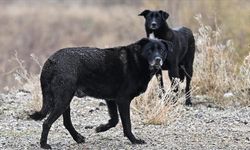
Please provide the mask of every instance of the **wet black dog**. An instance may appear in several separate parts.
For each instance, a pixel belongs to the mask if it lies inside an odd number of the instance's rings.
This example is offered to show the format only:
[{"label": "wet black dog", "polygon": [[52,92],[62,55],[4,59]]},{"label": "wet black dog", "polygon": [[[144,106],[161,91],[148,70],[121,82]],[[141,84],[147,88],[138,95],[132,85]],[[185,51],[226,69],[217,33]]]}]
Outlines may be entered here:
[{"label": "wet black dog", "polygon": [[[155,38],[163,39],[164,40],[171,41],[173,44],[172,62],[167,59],[164,63],[162,69],[167,70],[168,68],[169,76],[169,77],[172,82],[172,86],[174,82],[174,78],[179,78],[182,83],[185,78],[186,78],[186,87],[185,91],[186,95],[186,105],[191,105],[190,90],[190,84],[193,73],[193,64],[195,52],[195,42],[193,34],[191,30],[185,27],[182,27],[178,29],[171,29],[166,22],[166,21],[169,16],[170,15],[166,12],[161,10],[157,11],[144,10],[144,11],[139,14],[139,16],[144,16],[145,18],[145,26],[147,37],[149,37],[151,33]],[[156,73],[158,79],[159,77],[160,79],[160,85],[162,89],[163,87],[162,72],[160,69],[160,71]],[[179,89],[175,89],[176,92]]]},{"label": "wet black dog", "polygon": [[63,124],[76,142],[79,143],[85,142],[85,138],[75,130],[72,124],[70,116],[70,103],[76,91],[78,90],[82,91],[85,95],[106,100],[110,117],[111,117],[107,124],[103,124],[96,128],[96,132],[102,132],[116,126],[118,122],[118,115],[117,108],[118,108],[123,127],[124,135],[134,144],[139,144],[146,143],[142,140],[136,139],[131,130],[130,111],[130,103],[134,97],[145,91],[152,76],[156,73],[163,63],[169,51],[173,50],[169,42],[161,40],[162,41],[151,40],[144,38],[130,45],[120,47],[103,49],[84,47],[63,49],[58,51],[49,58],[45,63],[43,67],[40,80],[43,98],[43,105],[41,111],[33,113],[30,117],[35,120],[40,120],[44,118],[49,114],[48,118],[44,122],[40,143],[42,148],[50,149],[52,147],[46,143],[49,131],[53,123],[63,114]]}]

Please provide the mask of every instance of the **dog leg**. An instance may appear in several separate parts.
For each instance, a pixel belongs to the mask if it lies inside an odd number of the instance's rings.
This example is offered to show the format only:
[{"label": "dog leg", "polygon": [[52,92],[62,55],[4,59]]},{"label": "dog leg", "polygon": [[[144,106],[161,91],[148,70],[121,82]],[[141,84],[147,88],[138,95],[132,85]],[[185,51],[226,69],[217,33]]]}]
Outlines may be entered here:
[{"label": "dog leg", "polygon": [[168,72],[170,74],[168,74],[171,81],[171,91],[175,92],[171,94],[174,94],[172,101],[175,103],[177,102],[179,95],[178,96],[179,92],[178,94],[179,86],[180,79],[179,72],[179,68],[178,71],[174,68],[175,69],[170,68]]},{"label": "dog leg", "polygon": [[179,84],[178,79],[180,79],[179,74],[179,68],[177,72],[177,69],[172,70],[174,71],[170,70],[168,71],[170,80],[171,80],[171,86],[172,90],[176,93],[178,92]]},{"label": "dog leg", "polygon": [[187,77],[186,80],[186,87],[185,92],[186,100],[185,104],[188,106],[191,106],[192,104],[191,100],[191,96],[190,91],[191,93],[190,88],[190,86],[191,78]]},{"label": "dog leg", "polygon": [[128,138],[132,143],[133,144],[143,144],[147,143],[145,141],[140,139],[136,139],[131,130],[131,126],[130,113],[130,101],[129,101],[126,99],[120,101],[123,101],[118,103],[117,103],[120,115],[122,121],[124,136],[128,137]]},{"label": "dog leg", "polygon": [[[44,122],[43,124],[43,128],[41,137],[40,142],[41,148],[47,149],[51,149],[51,146],[48,144],[47,143],[48,134],[51,127],[54,122],[67,110],[74,95],[76,88],[74,85],[75,85],[71,78],[67,79],[64,78],[59,76],[60,77],[53,78],[55,79],[52,83],[52,92],[54,96],[55,96],[53,100],[55,104],[54,107],[48,117]],[[58,83],[60,83],[59,86],[58,85]],[[57,85],[57,86],[53,86],[53,85]]]},{"label": "dog leg", "polygon": [[107,124],[102,124],[96,128],[96,132],[103,132],[108,130],[113,127],[114,127],[118,124],[119,118],[118,120],[117,106],[115,102],[113,101],[106,100],[107,105],[110,117],[110,119]]},{"label": "dog leg", "polygon": [[159,70],[156,74],[157,79],[159,83],[160,90],[161,90],[159,94],[159,98],[161,99],[165,93],[163,79],[162,74],[162,70]]},{"label": "dog leg", "polygon": [[77,143],[84,143],[85,141],[85,137],[84,137],[76,131],[72,124],[70,114],[70,108],[69,106],[63,114],[63,123],[65,127],[69,132],[73,138]]},{"label": "dog leg", "polygon": [[189,106],[193,105],[192,104],[191,100],[191,96],[190,91],[191,93],[190,88],[190,84],[193,73],[193,70],[192,65],[187,66],[185,67],[186,69],[186,85],[185,92],[186,100],[185,104]]},{"label": "dog leg", "polygon": [[51,149],[51,146],[48,144],[47,143],[48,134],[50,129],[52,125],[60,116],[61,115],[62,115],[66,108],[64,108],[66,107],[62,108],[58,106],[55,106],[54,110],[52,111],[48,117],[44,122],[43,124],[43,128],[41,137],[40,142],[41,148],[47,149]]},{"label": "dog leg", "polygon": [[185,67],[180,66],[183,67],[179,69],[180,81],[181,82],[183,82],[185,78],[185,71],[182,69]]}]

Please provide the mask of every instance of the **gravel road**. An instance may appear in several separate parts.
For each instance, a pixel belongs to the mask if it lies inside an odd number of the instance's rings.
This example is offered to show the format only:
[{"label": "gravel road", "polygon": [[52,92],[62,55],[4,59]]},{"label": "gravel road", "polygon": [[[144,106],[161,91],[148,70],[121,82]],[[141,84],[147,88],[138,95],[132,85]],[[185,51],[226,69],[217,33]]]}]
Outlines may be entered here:
[{"label": "gravel road", "polygon": [[[105,123],[109,119],[106,106],[99,106],[100,100],[88,98],[84,100],[76,98],[72,101],[71,107],[72,121],[77,131],[86,137],[86,143],[82,144],[77,144],[71,137],[62,124],[62,117],[54,123],[49,134],[48,141],[52,148],[60,150],[65,149],[93,150],[104,149],[141,149],[145,150],[174,149],[198,149],[202,150],[209,149],[250,149],[250,107],[238,107],[222,108],[211,105],[207,105],[198,98],[194,99],[194,107],[189,107],[183,106],[182,108],[184,113],[175,121],[164,125],[152,125],[144,124],[142,120],[138,119],[140,117],[132,117],[132,123],[133,131],[137,137],[145,140],[148,144],[140,145],[133,145],[123,136],[121,122],[115,127],[103,133],[95,133],[94,128],[101,123]],[[39,140],[41,132],[42,121],[34,121],[29,119],[27,115],[31,110],[30,106],[31,100],[31,96],[29,92],[20,91],[7,94],[0,94],[0,149],[13,150],[13,149],[32,150],[39,149]]]}]

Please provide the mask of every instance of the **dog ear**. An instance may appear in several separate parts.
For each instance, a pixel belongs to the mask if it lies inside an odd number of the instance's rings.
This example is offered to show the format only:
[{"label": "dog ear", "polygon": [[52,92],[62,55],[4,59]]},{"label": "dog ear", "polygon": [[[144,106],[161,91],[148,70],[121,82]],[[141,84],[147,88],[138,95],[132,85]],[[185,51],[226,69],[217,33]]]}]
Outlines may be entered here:
[{"label": "dog ear", "polygon": [[170,15],[166,12],[161,10],[159,12],[161,15],[163,19],[163,20],[167,20],[167,19],[169,16]]},{"label": "dog ear", "polygon": [[142,16],[146,17],[150,11],[151,10],[145,10],[138,15],[138,16]]},{"label": "dog ear", "polygon": [[173,43],[169,41],[164,40],[160,40],[166,47],[167,51],[173,52]]},{"label": "dog ear", "polygon": [[142,47],[150,41],[148,38],[144,38],[140,40],[136,43]]},{"label": "dog ear", "polygon": [[141,52],[142,48],[149,42],[149,39],[148,38],[144,38],[138,41],[134,44],[133,45],[132,49],[133,49],[138,52]]}]

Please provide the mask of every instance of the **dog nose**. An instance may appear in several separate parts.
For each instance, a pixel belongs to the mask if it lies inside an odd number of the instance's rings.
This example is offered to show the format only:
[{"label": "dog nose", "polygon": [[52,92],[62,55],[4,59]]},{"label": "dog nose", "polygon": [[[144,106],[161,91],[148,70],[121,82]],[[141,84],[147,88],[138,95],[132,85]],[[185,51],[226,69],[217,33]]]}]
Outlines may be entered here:
[{"label": "dog nose", "polygon": [[160,57],[156,57],[155,59],[155,63],[158,65],[162,65],[162,59]]},{"label": "dog nose", "polygon": [[151,25],[153,27],[155,27],[157,25],[156,22],[152,22]]}]

